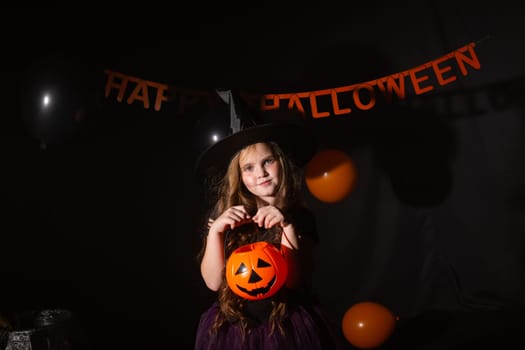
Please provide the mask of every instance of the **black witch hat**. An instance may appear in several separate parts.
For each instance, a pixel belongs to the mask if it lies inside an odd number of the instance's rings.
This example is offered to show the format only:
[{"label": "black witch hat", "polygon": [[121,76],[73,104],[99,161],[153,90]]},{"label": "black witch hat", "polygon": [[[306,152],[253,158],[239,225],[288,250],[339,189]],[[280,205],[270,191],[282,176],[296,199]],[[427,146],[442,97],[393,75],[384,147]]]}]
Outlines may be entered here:
[{"label": "black witch hat", "polygon": [[295,120],[287,120],[285,115],[279,120],[263,120],[259,114],[249,110],[237,95],[230,90],[216,91],[222,99],[230,105],[230,123],[229,134],[216,142],[203,151],[199,156],[196,163],[196,172],[199,177],[217,176],[225,171],[231,159],[238,151],[251,144],[259,142],[276,142],[288,156],[299,166],[304,166],[313,156],[317,150],[318,145],[315,136],[305,124]]}]

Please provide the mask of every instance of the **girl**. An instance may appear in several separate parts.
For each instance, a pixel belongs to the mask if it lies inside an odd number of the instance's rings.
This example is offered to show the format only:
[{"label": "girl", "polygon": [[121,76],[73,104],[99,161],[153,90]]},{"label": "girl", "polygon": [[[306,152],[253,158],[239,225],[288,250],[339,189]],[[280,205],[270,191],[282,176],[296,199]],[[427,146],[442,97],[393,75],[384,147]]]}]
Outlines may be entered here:
[{"label": "girl", "polygon": [[[214,157],[201,157],[199,165],[210,169],[213,163],[225,158],[230,161],[215,190],[218,198],[211,210],[203,240],[203,247],[199,254],[201,275],[207,287],[218,292],[218,299],[201,317],[197,331],[195,349],[231,350],[242,349],[335,349],[331,328],[310,296],[308,282],[312,244],[316,241],[315,222],[312,215],[303,205],[300,197],[302,180],[298,165],[304,165],[313,154],[315,147],[311,137],[304,128],[293,124],[266,124],[242,130],[212,146],[206,153]],[[282,251],[288,264],[288,278],[284,286],[272,297],[256,301],[244,299],[231,291],[225,279],[225,264],[230,254],[238,247],[257,241],[269,241]]]}]

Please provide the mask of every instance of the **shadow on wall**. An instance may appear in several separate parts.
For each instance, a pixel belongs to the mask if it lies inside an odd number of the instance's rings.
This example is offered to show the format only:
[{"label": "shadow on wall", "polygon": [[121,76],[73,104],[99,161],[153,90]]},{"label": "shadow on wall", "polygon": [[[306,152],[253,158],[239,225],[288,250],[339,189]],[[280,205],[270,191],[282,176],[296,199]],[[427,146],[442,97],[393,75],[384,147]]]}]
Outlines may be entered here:
[{"label": "shadow on wall", "polygon": [[395,194],[402,202],[413,207],[430,207],[435,206],[445,200],[451,189],[452,179],[449,161],[453,155],[455,147],[455,134],[446,121],[440,120],[430,111],[415,111],[405,108],[395,108],[394,113],[384,116],[373,145],[376,158],[388,176]]}]

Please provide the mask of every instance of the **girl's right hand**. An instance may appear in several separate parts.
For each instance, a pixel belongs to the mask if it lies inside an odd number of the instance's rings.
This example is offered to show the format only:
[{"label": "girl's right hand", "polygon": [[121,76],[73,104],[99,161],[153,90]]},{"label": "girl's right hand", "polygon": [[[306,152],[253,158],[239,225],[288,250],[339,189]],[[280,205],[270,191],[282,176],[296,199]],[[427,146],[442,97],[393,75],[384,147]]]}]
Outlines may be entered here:
[{"label": "girl's right hand", "polygon": [[210,232],[222,233],[229,229],[233,230],[233,229],[246,223],[251,221],[250,215],[248,214],[243,205],[231,207],[225,211],[218,217],[214,220],[210,219],[208,224]]}]

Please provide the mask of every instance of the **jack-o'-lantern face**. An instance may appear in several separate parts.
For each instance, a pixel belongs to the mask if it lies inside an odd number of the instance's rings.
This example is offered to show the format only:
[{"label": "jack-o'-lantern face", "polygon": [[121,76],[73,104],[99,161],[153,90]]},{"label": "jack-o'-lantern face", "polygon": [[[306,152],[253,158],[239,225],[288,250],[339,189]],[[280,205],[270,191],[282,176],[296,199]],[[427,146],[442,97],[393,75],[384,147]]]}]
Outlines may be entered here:
[{"label": "jack-o'-lantern face", "polygon": [[238,295],[246,299],[253,300],[264,299],[274,295],[282,286],[286,280],[288,272],[288,267],[285,258],[275,246],[267,242],[258,242],[242,246],[233,251],[228,260],[226,266],[226,280],[231,290]]}]

